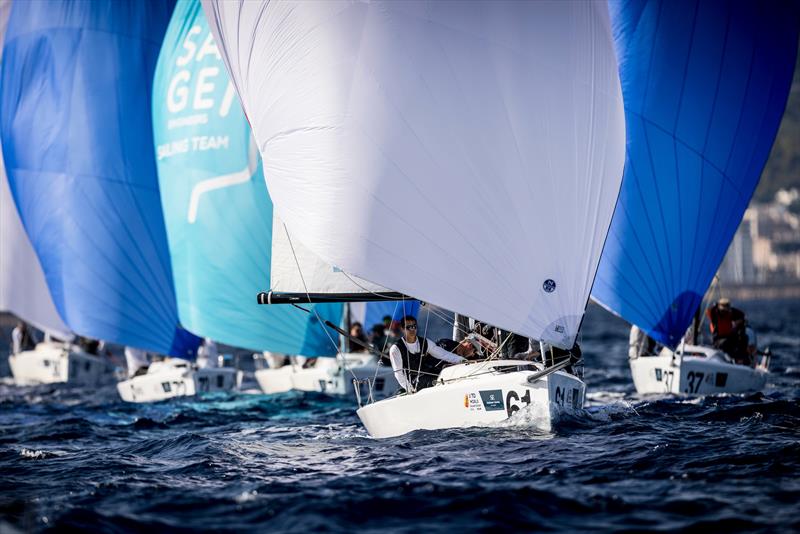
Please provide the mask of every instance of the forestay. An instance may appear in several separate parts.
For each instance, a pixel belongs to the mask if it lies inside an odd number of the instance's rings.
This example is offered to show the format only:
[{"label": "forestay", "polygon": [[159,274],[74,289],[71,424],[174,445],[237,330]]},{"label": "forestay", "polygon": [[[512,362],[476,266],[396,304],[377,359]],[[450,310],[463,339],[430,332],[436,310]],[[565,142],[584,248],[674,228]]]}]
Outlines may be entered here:
[{"label": "forestay", "polygon": [[[2,155],[0,151],[0,311],[8,311],[39,328],[64,337],[70,337],[69,330],[58,315],[46,284],[41,266],[21,222],[8,185]],[[0,0],[0,45],[2,45],[11,6],[11,0]],[[0,62],[2,62],[2,46],[0,46]]]},{"label": "forestay", "polygon": [[[272,207],[263,177],[261,161],[247,123],[218,51],[198,0],[181,0],[177,4],[165,36],[155,74],[153,93],[153,120],[159,179],[180,319],[182,324],[194,333],[231,345],[255,350],[312,356],[335,354],[336,347],[317,317],[339,324],[342,314],[342,305],[316,305],[316,313],[307,313],[293,307],[266,307],[257,305],[256,296],[269,283],[272,240]],[[281,226],[275,235],[284,234]]]},{"label": "forestay", "polygon": [[42,266],[56,308],[70,329],[79,334],[162,353],[185,355],[193,353],[198,339],[179,328],[153,152],[152,125],[149,113],[151,81],[161,40],[173,5],[168,2],[80,2],[40,1],[14,3],[7,31],[0,82],[0,128],[9,183],[21,219]]},{"label": "forestay", "polygon": [[264,158],[264,173],[277,211],[294,241],[302,243],[329,265],[394,290],[563,347],[571,347],[583,315],[618,192],[624,159],[624,119],[606,4],[595,2],[254,2],[209,0],[203,4]]},{"label": "forestay", "polygon": [[641,0],[610,3],[625,105],[628,148],[622,189],[592,297],[662,343],[675,348],[686,330],[725,253],[762,172],[782,116],[792,78],[798,38],[798,2],[730,2]]}]

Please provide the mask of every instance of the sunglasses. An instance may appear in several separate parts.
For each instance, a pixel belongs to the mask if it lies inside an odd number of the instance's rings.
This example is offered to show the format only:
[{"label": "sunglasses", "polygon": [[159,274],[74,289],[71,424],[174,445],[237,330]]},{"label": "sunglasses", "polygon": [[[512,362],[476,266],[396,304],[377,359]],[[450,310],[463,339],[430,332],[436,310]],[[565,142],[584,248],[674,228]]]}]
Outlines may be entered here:
[{"label": "sunglasses", "polygon": [[404,328],[408,330],[415,330],[417,329],[417,325],[415,324],[409,324],[404,326]]}]

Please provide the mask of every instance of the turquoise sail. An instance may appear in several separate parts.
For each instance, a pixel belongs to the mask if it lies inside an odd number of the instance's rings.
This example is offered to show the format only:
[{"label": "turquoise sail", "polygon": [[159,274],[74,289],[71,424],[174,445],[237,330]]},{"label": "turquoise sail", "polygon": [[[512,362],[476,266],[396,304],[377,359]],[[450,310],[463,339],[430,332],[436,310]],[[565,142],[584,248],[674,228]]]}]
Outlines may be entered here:
[{"label": "turquoise sail", "polygon": [[616,0],[609,3],[626,116],[627,150],[622,188],[592,293],[596,300],[665,345],[675,347],[681,339],[724,256],[761,175],[782,118],[794,70],[800,22],[800,5],[797,1],[735,2],[712,0]]},{"label": "turquoise sail", "polygon": [[192,332],[231,345],[250,349],[311,356],[335,354],[338,335],[319,324],[318,317],[339,325],[344,307],[340,304],[309,305],[310,314],[291,306],[259,306],[256,300],[257,293],[269,287],[273,213],[257,149],[251,138],[250,129],[211,34],[199,0],[181,0],[177,4],[164,39],[155,74],[152,109],[158,172],[180,320]]},{"label": "turquoise sail", "polygon": [[41,265],[58,314],[74,333],[165,354],[192,356],[200,340],[179,327],[153,149],[150,109],[151,82],[159,49],[173,6],[171,2],[147,2],[136,0],[70,2],[43,0],[34,2],[14,2],[7,29],[0,80],[0,132],[9,185],[21,219]]}]

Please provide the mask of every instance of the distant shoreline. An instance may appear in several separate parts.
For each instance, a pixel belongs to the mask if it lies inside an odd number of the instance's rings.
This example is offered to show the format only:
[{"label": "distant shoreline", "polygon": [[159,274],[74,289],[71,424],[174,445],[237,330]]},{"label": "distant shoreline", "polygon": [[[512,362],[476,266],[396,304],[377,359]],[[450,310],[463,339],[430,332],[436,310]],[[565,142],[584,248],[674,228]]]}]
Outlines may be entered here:
[{"label": "distant shoreline", "polygon": [[[737,301],[770,300],[787,300],[800,299],[800,282],[777,285],[722,285],[721,290],[721,295]],[[711,294],[716,295],[716,289]]]}]

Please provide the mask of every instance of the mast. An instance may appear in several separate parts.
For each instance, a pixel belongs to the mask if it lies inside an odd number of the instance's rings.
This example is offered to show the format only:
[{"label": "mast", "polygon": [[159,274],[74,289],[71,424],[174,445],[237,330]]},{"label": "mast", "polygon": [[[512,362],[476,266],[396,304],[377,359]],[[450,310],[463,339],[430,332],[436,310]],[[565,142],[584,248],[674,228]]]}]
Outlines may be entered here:
[{"label": "mast", "polygon": [[469,330],[469,318],[465,315],[457,313],[454,313],[454,319],[452,339],[459,342],[466,338],[466,334]]}]

